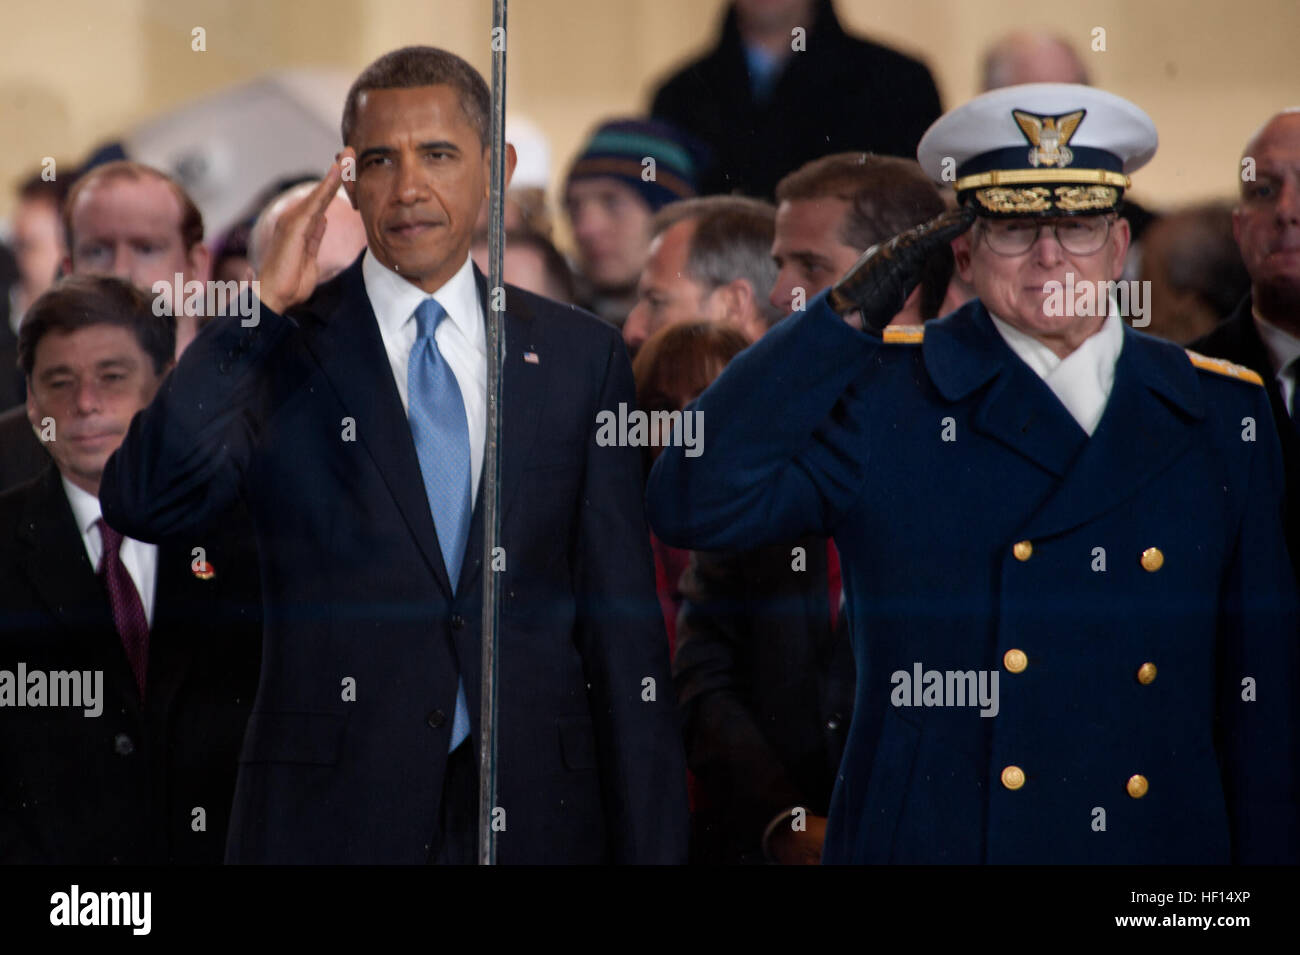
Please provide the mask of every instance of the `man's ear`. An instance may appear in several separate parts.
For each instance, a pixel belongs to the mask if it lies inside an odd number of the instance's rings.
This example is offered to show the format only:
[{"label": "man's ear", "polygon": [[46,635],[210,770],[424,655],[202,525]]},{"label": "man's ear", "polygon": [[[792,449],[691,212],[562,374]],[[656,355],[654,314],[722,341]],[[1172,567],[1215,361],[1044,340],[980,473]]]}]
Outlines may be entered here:
[{"label": "man's ear", "polygon": [[31,426],[39,432],[41,428],[40,420],[38,416],[38,411],[32,391],[30,376],[26,384],[26,415]]},{"label": "man's ear", "polygon": [[193,280],[206,283],[211,277],[212,256],[211,251],[204,242],[200,241],[193,246],[187,255],[187,260],[191,270],[186,281]]},{"label": "man's ear", "polygon": [[342,185],[353,209],[358,210],[356,195],[357,160],[355,150],[349,145],[336,154],[335,159],[340,165],[342,174]]},{"label": "man's ear", "polygon": [[1240,247],[1241,226],[1240,219],[1241,212],[1239,204],[1232,209],[1232,230],[1235,243]]},{"label": "man's ear", "polygon": [[507,190],[511,183],[513,175],[517,165],[517,153],[513,144],[507,142],[505,154],[505,183]]},{"label": "man's ear", "polygon": [[963,281],[969,285],[972,281],[971,261],[972,257],[972,233],[977,224],[969,231],[957,237],[951,243],[955,266],[957,273]]},{"label": "man's ear", "polygon": [[[509,189],[517,163],[517,153],[513,144],[506,142],[505,147],[505,189]],[[484,147],[483,154],[485,187],[484,188],[484,199],[489,198],[492,178],[491,171],[491,149],[489,145]]]}]

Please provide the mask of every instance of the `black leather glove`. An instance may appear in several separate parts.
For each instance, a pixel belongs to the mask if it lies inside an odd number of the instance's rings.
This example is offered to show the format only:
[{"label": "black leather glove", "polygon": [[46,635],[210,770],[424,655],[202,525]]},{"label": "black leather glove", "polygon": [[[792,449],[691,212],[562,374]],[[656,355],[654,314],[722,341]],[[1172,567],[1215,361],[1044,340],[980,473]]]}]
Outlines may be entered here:
[{"label": "black leather glove", "polygon": [[924,223],[866,250],[854,265],[833,287],[828,296],[830,306],[843,317],[856,309],[862,313],[864,330],[877,334],[902,310],[909,295],[921,279],[928,259],[969,228],[976,218],[974,211],[967,206],[947,211]]}]

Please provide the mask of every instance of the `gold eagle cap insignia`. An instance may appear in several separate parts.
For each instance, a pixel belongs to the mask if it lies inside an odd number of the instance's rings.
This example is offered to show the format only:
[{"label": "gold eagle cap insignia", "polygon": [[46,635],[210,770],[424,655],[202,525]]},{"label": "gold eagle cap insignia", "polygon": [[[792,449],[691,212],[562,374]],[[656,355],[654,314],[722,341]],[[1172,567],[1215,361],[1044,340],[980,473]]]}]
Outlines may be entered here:
[{"label": "gold eagle cap insignia", "polygon": [[1086,114],[1086,110],[1078,110],[1070,113],[1053,116],[1042,116],[1019,110],[1012,110],[1014,119],[1031,146],[1028,159],[1031,167],[1048,166],[1066,167],[1072,163],[1074,156],[1068,144]]}]

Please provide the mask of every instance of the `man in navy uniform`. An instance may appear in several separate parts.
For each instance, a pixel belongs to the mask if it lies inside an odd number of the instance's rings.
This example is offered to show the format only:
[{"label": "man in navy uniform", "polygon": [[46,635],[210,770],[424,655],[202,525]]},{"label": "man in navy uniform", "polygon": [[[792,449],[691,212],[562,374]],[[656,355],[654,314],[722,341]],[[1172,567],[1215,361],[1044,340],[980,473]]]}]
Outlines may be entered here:
[{"label": "man in navy uniform", "polygon": [[[833,535],[842,558],[858,675],[852,724],[832,799],[823,862],[918,863],[1201,863],[1298,861],[1295,591],[1281,528],[1282,471],[1267,396],[1254,372],[1152,339],[1125,326],[1108,282],[1120,276],[1130,235],[1117,210],[1130,177],[1156,150],[1155,126],[1135,105],[1105,92],[1069,84],[1033,84],[987,93],[937,121],[920,144],[917,157],[933,178],[954,180],[960,208],[866,253],[845,278],[736,359],[695,405],[708,429],[707,454],[693,459],[667,447],[652,473],[648,497],[652,527],[671,545],[700,548],[747,547],[809,533]],[[926,255],[951,240],[958,270],[979,298],[922,329],[884,328],[914,285]],[[842,320],[860,310],[864,332]]]}]

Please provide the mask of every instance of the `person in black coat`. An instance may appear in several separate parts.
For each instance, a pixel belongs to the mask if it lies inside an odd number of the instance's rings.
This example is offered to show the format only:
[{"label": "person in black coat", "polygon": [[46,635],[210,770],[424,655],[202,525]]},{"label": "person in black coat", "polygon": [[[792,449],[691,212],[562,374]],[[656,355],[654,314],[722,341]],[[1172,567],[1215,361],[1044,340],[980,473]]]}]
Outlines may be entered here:
[{"label": "person in black coat", "polygon": [[829,0],[791,0],[782,4],[737,1],[727,11],[718,45],[664,82],[654,94],[650,114],[691,134],[712,148],[712,158],[700,180],[700,194],[737,192],[770,200],[779,178],[806,162],[826,154],[853,150],[913,158],[921,136],[941,112],[939,93],[927,66],[892,49],[845,33]]},{"label": "person in black coat", "polygon": [[1251,292],[1216,329],[1191,345],[1192,350],[1251,368],[1263,380],[1280,440],[1286,477],[1285,521],[1288,545],[1294,566],[1300,558],[1300,434],[1296,425],[1300,404],[1295,398],[1300,381],[1300,270],[1300,112],[1291,109],[1272,117],[1249,141],[1242,155],[1254,161],[1254,178],[1242,180],[1239,202],[1233,213],[1233,231],[1251,279]]},{"label": "person in black coat", "polygon": [[171,360],[175,336],[170,324],[153,316],[149,298],[120,279],[75,277],[35,301],[24,322],[19,346],[31,385],[30,414],[53,422],[52,461],[36,479],[0,496],[0,861],[8,863],[103,864],[220,863],[223,857],[240,748],[260,666],[260,589],[246,516],[229,510],[209,527],[189,526],[151,548],[102,524],[96,492],[102,464],[120,440],[130,418],[152,396]]}]

